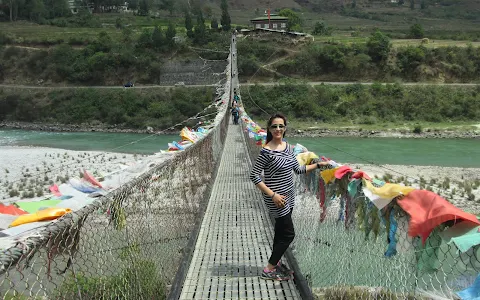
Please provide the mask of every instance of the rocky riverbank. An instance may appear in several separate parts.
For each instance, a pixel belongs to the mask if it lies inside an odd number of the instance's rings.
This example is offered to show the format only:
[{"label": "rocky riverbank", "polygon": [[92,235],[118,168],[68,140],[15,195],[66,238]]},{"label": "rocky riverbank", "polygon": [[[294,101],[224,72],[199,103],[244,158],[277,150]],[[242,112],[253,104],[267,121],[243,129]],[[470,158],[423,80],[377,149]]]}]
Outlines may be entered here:
[{"label": "rocky riverbank", "polygon": [[[480,139],[480,127],[476,130],[465,131],[443,130],[433,130],[427,129],[418,134],[411,131],[404,129],[372,130],[366,130],[350,128],[329,129],[325,128],[314,128],[306,130],[302,130],[293,128],[289,128],[288,136],[293,137],[360,137],[367,138],[371,137],[378,138],[382,137],[399,138],[451,138]],[[8,122],[0,122],[0,129],[15,129],[56,132],[98,132],[121,133],[140,133],[177,134],[178,128],[174,130],[166,130],[158,133],[158,129],[147,127],[143,129],[138,129],[126,128],[119,125],[91,124],[71,124],[49,123]]]},{"label": "rocky riverbank", "polygon": [[480,128],[477,130],[464,131],[442,130],[430,130],[428,129],[419,133],[414,133],[405,129],[373,130],[352,129],[348,128],[342,129],[325,129],[319,128],[317,129],[302,130],[292,129],[291,128],[288,134],[291,137],[348,137],[379,138],[383,137],[398,138],[464,138],[471,139],[473,138],[480,139]]},{"label": "rocky riverbank", "polygon": [[47,123],[39,123],[17,122],[0,122],[0,129],[12,129],[31,130],[38,131],[61,132],[98,132],[121,133],[136,133],[149,134],[153,133],[162,134],[178,134],[178,128],[175,130],[166,130],[159,133],[156,129],[149,127],[144,128],[146,129],[137,129],[125,128],[121,126],[114,125],[94,124],[79,124],[81,125],[73,124]]}]

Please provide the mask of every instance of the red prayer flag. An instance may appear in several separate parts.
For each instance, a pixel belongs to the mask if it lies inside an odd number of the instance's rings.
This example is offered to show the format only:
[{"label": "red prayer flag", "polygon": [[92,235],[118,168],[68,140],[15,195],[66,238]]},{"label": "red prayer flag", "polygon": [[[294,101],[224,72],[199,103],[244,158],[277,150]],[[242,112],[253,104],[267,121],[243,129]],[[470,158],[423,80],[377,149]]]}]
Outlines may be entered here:
[{"label": "red prayer flag", "polygon": [[480,222],[475,215],[464,212],[435,193],[425,190],[414,190],[403,198],[397,201],[399,206],[410,215],[410,220],[408,232],[409,236],[413,237],[420,235],[424,245],[428,237],[435,227],[447,221],[452,220],[456,223],[460,221],[471,223],[478,226]]},{"label": "red prayer flag", "polygon": [[19,215],[28,214],[28,213],[21,209],[13,205],[12,204],[7,206],[1,203],[0,204],[0,213],[3,214],[7,214],[16,216]]}]

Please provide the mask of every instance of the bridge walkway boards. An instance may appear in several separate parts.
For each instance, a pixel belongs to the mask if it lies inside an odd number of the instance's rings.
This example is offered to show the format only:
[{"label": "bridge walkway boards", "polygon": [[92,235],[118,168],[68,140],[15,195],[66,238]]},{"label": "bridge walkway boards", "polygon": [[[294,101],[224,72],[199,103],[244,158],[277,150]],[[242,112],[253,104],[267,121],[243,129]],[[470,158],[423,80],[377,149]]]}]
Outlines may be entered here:
[{"label": "bridge walkway boards", "polygon": [[240,125],[230,124],[219,168],[201,227],[192,259],[181,294],[180,299],[283,299],[287,300],[301,299],[293,281],[284,282],[268,281],[264,280],[259,277],[265,264],[270,256],[273,239],[273,229],[260,193],[248,178],[251,166]]}]

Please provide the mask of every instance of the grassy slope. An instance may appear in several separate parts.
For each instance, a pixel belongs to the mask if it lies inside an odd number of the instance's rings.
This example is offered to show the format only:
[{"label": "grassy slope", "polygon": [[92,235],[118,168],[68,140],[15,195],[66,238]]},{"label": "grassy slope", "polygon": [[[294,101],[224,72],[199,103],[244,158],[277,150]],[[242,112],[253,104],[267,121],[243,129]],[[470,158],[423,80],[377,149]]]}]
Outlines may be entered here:
[{"label": "grassy slope", "polygon": [[[303,19],[305,31],[309,32],[317,21],[322,20],[340,32],[348,37],[352,31],[369,32],[378,27],[383,31],[400,32],[407,32],[409,27],[416,22],[422,24],[426,32],[441,31],[453,32],[474,31],[480,31],[480,18],[474,19],[459,18],[457,14],[477,12],[480,17],[480,1],[474,0],[459,0],[455,6],[430,6],[425,11],[418,8],[411,10],[406,3],[403,7],[383,2],[372,2],[367,5],[367,1],[356,0],[358,11],[369,14],[370,19],[351,17],[339,14],[340,0],[277,0],[273,1],[263,0],[229,0],[229,11],[234,25],[250,26],[250,19],[262,15],[269,5],[272,11],[288,8],[296,9]],[[115,38],[121,38],[121,31],[115,28],[115,22],[118,17],[122,18],[125,24],[130,24],[135,34],[139,34],[143,28],[152,28],[157,24],[166,27],[169,20],[177,24],[177,33],[185,34],[183,15],[180,9],[171,16],[168,12],[160,11],[158,18],[151,18],[135,16],[127,14],[105,14],[99,15],[104,28],[65,28],[50,26],[44,26],[22,22],[10,23],[0,23],[0,31],[15,35],[21,44],[23,40],[28,41],[40,41],[46,38],[53,41],[61,39],[67,42],[71,38],[77,38],[91,39],[97,36],[100,31],[106,31]],[[203,1],[204,7],[210,7],[213,17],[219,20],[221,13],[219,5],[221,0]],[[320,3],[329,11],[316,12],[311,9],[312,5]],[[445,13],[452,10],[456,12],[455,17],[445,18]],[[211,17],[205,14],[208,24]],[[352,1],[344,0],[346,4]]]},{"label": "grassy slope", "polygon": [[[357,0],[357,6],[358,10],[372,15],[375,19],[363,19],[338,15],[342,2],[347,4],[351,2],[347,0],[343,1],[337,0],[294,0],[259,1],[251,0],[230,0],[232,21],[238,24],[249,24],[249,19],[255,16],[255,10],[258,9],[261,14],[267,9],[269,1],[271,10],[278,10],[286,7],[301,10],[302,17],[305,21],[305,25],[308,29],[313,26],[315,22],[321,19],[326,21],[329,25],[337,27],[341,29],[347,29],[351,27],[360,27],[364,26],[369,28],[378,27],[391,30],[407,29],[413,23],[420,23],[428,30],[480,30],[480,21],[461,19],[456,16],[453,18],[445,18],[445,15],[453,10],[459,14],[477,12],[480,14],[480,1],[474,0],[459,0],[456,4],[451,6],[431,5],[425,10],[421,10],[418,2],[414,10],[410,9],[407,3],[403,6],[392,5],[386,1],[370,2]],[[315,12],[311,9],[314,4],[321,4],[321,8],[325,8],[325,11],[319,12]],[[217,4],[210,4],[214,10],[219,11]]]},{"label": "grassy slope", "polygon": [[93,41],[101,31],[107,32],[111,36],[113,40],[120,40],[122,36],[122,30],[115,28],[115,23],[117,18],[121,17],[124,23],[131,26],[134,36],[138,36],[144,29],[153,29],[155,25],[160,25],[165,32],[168,26],[168,19],[177,24],[177,34],[185,34],[185,29],[183,24],[183,20],[174,17],[165,19],[155,19],[130,15],[112,13],[99,15],[100,16],[103,27],[99,28],[85,28],[61,27],[46,25],[40,25],[24,21],[20,21],[12,23],[8,22],[0,22],[0,31],[6,33],[7,36],[14,37],[16,44],[41,44],[42,41],[51,41],[51,44],[56,44],[59,39],[67,42],[71,39],[86,41]]}]

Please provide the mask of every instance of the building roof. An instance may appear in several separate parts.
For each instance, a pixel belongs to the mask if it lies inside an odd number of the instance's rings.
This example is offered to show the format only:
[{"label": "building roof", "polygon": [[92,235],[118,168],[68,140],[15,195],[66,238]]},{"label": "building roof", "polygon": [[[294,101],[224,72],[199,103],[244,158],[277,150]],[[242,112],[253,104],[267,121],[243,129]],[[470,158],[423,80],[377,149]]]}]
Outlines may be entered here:
[{"label": "building roof", "polygon": [[[288,17],[278,16],[272,16],[271,14],[270,19],[271,20],[283,20],[287,21],[288,19]],[[258,17],[256,18],[249,20],[251,21],[268,21],[268,17]]]}]

